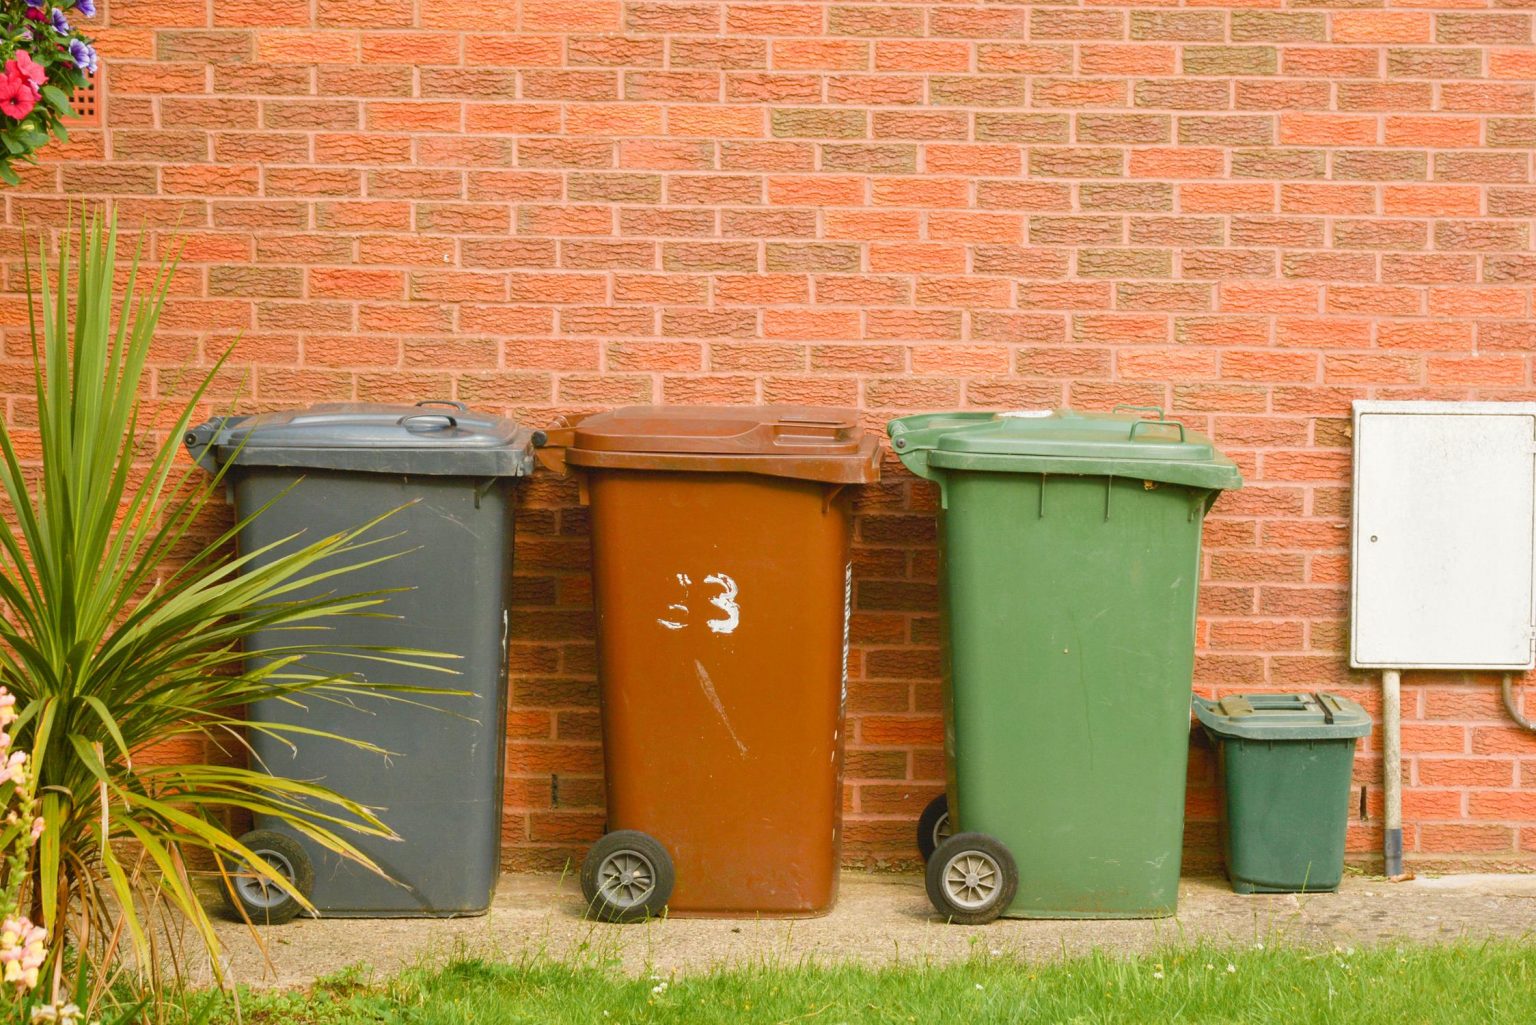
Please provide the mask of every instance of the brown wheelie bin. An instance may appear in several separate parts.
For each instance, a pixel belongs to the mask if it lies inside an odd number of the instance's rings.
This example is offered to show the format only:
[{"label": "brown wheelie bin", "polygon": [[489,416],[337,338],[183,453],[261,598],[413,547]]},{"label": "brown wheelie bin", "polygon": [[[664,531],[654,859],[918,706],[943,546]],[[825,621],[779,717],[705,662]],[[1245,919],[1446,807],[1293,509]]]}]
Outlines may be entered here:
[{"label": "brown wheelie bin", "polygon": [[547,455],[580,476],[583,499],[590,503],[609,832],[593,847],[582,868],[582,884],[592,915],[609,920],[631,920],[657,914],[798,916],[826,912],[835,900],[840,853],[841,791],[853,487],[879,478],[878,439],[862,430],[852,410],[790,406],[730,407],[629,407],[593,416],[552,434]]}]

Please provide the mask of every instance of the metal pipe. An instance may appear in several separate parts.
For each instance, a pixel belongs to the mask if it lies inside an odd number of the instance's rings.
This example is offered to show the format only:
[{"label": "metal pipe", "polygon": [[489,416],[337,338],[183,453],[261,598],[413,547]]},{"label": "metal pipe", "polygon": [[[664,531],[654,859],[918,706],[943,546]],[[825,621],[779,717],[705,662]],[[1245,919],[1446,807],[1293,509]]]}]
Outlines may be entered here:
[{"label": "metal pipe", "polygon": [[1502,696],[1505,709],[1512,719],[1520,726],[1526,730],[1536,732],[1536,725],[1520,713],[1513,692],[1513,674],[1505,673],[1502,679]]},{"label": "metal pipe", "polygon": [[1401,717],[1400,674],[1398,670],[1388,669],[1383,672],[1382,689],[1383,702],[1382,709],[1384,742],[1383,761],[1385,808],[1385,833],[1384,842],[1385,874],[1390,880],[1403,876],[1403,846],[1401,792],[1401,744],[1400,723]]}]

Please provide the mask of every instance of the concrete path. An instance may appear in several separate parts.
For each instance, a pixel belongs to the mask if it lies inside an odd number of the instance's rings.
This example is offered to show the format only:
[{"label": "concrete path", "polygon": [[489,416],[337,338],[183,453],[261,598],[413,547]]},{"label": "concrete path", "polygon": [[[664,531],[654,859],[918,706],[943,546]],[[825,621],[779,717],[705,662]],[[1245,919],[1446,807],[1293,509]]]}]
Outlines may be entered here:
[{"label": "concrete path", "polygon": [[837,909],[824,918],[797,921],[677,919],[625,926],[592,923],[582,917],[583,901],[574,878],[524,874],[503,876],[490,914],[462,920],[304,920],[259,931],[267,956],[245,927],[233,921],[220,925],[233,977],[251,985],[297,986],[359,964],[382,974],[464,952],[503,960],[531,956],[620,966],[629,973],[695,971],[725,965],[851,960],[881,965],[899,961],[949,961],[983,953],[1005,953],[1038,960],[1102,949],[1131,953],[1204,938],[1221,943],[1280,942],[1353,946],[1394,939],[1428,942],[1493,935],[1536,939],[1536,876],[1452,876],[1392,884],[1379,879],[1347,878],[1339,894],[1238,896],[1217,878],[1185,879],[1177,918],[1157,921],[999,921],[984,927],[949,926],[933,916],[917,875],[844,873]]}]

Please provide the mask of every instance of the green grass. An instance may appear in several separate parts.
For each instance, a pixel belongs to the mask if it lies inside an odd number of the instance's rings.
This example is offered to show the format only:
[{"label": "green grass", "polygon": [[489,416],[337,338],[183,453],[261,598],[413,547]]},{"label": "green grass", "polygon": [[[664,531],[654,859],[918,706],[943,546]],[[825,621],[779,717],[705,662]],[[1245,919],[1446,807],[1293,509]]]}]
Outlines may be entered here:
[{"label": "green grass", "polygon": [[[305,992],[243,993],[240,1016],[246,1025],[336,1025],[367,1022],[394,1025],[612,1023],[882,1025],[936,1025],[940,1023],[1261,1023],[1351,1025],[1438,1025],[1536,1022],[1536,944],[1503,941],[1435,947],[1390,947],[1353,951],[1275,947],[1238,950],[1197,945],[1133,959],[1101,954],[1037,964],[988,955],[949,965],[870,968],[839,964],[741,968],[672,977],[624,975],[615,968],[533,960],[503,965],[465,957],[438,968],[413,970],[375,984],[358,971],[323,981]],[[203,993],[189,998],[181,1022],[221,1025],[237,1021],[232,998]]]}]

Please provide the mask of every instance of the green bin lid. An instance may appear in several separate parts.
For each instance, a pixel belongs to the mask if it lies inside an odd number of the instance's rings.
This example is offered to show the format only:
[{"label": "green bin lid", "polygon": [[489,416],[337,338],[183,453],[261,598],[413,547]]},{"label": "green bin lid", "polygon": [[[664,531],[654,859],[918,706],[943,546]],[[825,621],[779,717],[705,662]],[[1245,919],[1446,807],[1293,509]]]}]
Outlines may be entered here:
[{"label": "green bin lid", "polygon": [[1355,701],[1324,692],[1301,694],[1287,693],[1233,695],[1214,701],[1197,696],[1193,698],[1194,712],[1204,727],[1216,736],[1268,741],[1338,739],[1354,739],[1368,734],[1372,724],[1369,714]]},{"label": "green bin lid", "polygon": [[911,470],[925,476],[927,468],[1110,476],[1131,478],[1217,490],[1241,488],[1242,479],[1234,463],[1217,451],[1209,439],[1164,416],[1156,407],[1120,407],[1113,413],[1093,413],[1062,409],[925,414],[892,420],[887,429],[896,451]]}]

